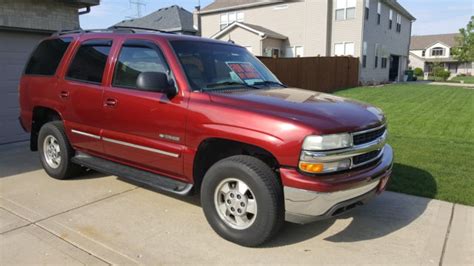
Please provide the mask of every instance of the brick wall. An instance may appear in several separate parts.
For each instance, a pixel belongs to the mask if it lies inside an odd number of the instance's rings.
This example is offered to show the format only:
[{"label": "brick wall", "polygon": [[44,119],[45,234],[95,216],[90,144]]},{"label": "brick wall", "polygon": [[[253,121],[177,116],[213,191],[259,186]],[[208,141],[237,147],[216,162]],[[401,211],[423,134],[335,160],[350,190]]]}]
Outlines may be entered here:
[{"label": "brick wall", "polygon": [[16,28],[47,31],[55,31],[63,29],[75,29],[79,28],[78,8],[81,8],[76,4],[66,3],[69,1],[45,0],[3,0],[0,6],[0,27],[12,28]]}]

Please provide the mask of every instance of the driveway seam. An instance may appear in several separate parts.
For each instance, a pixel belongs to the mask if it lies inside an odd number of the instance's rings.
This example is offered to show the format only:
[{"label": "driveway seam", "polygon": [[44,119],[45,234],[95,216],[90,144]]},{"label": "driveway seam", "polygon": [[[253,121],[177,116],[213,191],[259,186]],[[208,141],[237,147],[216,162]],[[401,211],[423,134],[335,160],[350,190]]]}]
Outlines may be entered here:
[{"label": "driveway seam", "polygon": [[87,203],[79,206],[74,207],[70,209],[57,213],[41,219],[37,220],[33,222],[28,219],[9,210],[2,207],[2,208],[15,215],[27,221],[28,221],[28,223],[24,225],[4,232],[0,233],[0,235],[4,234],[26,227],[30,225],[34,225],[39,226],[38,222],[39,223],[41,222],[69,212],[72,211],[77,210],[81,208],[86,207],[91,205],[111,198],[117,196],[130,192],[139,188],[138,186],[132,188],[103,198],[93,201]]},{"label": "driveway seam", "polygon": [[49,234],[58,239],[82,251],[99,260],[109,265],[111,265],[113,264],[109,262],[104,259],[99,257],[88,251],[78,246],[71,242],[67,241],[67,240],[62,238],[50,231],[45,227],[42,226],[38,224],[34,224]]},{"label": "driveway seam", "polygon": [[449,239],[449,235],[451,230],[452,223],[456,204],[453,204],[452,207],[451,214],[448,226],[446,233],[446,235],[444,241],[443,247],[439,264],[439,266],[441,266],[443,265],[444,257],[446,251],[448,239]]}]

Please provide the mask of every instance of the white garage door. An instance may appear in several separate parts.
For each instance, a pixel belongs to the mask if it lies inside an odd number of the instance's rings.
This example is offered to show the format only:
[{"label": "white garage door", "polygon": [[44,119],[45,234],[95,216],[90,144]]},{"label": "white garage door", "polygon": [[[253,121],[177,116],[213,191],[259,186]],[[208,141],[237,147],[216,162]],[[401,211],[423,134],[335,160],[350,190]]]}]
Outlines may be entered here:
[{"label": "white garage door", "polygon": [[18,96],[18,83],[25,64],[31,52],[40,40],[48,35],[43,34],[26,32],[0,30],[0,144],[26,140],[28,139],[28,135],[22,130],[18,122],[19,111]]}]

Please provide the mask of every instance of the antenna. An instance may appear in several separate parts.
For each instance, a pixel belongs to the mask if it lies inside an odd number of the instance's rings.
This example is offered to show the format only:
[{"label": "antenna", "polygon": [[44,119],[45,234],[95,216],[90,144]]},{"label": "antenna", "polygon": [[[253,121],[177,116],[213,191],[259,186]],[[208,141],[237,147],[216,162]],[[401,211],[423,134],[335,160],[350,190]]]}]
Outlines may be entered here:
[{"label": "antenna", "polygon": [[129,0],[130,7],[133,9],[131,10],[135,10],[135,14],[127,17],[128,18],[138,18],[142,17],[143,11],[142,13],[142,9],[146,10],[146,5],[145,0]]}]

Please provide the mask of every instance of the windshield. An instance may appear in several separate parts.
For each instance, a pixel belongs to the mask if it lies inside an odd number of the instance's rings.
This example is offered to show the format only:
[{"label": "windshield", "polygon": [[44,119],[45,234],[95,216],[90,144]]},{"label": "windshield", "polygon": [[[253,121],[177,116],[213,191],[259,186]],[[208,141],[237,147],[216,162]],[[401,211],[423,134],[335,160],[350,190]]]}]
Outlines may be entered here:
[{"label": "windshield", "polygon": [[171,44],[181,63],[191,86],[196,90],[207,91],[222,87],[229,88],[237,88],[246,87],[258,89],[264,86],[283,86],[278,80],[261,62],[248,52],[245,48],[233,45],[207,42],[185,41],[172,41]]}]

